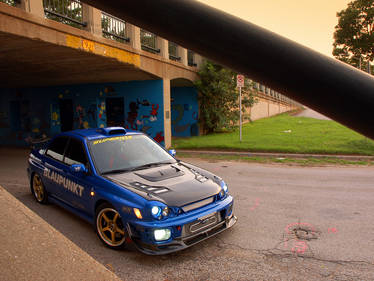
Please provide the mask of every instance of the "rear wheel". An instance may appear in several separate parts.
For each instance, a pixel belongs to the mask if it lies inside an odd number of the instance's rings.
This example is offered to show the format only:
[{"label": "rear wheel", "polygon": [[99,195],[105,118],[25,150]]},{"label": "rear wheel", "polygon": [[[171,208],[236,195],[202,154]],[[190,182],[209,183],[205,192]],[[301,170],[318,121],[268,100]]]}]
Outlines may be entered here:
[{"label": "rear wheel", "polygon": [[107,203],[104,203],[97,208],[96,214],[96,218],[95,222],[96,226],[95,228],[98,236],[103,243],[110,248],[115,249],[120,249],[126,247],[126,239],[128,236],[124,226],[121,218],[118,212],[114,207]]},{"label": "rear wheel", "polygon": [[43,184],[41,178],[38,174],[34,174],[32,178],[32,182],[31,186],[32,188],[32,193],[34,196],[34,197],[38,203],[45,204],[48,202],[48,198],[47,193]]}]

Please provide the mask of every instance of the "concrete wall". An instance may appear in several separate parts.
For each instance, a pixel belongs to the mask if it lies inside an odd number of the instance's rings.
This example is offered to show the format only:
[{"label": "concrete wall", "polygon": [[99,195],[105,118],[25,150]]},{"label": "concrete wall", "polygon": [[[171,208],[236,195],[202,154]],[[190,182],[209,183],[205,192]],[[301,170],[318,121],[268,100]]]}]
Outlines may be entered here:
[{"label": "concrete wall", "polygon": [[276,115],[282,113],[294,110],[298,108],[296,105],[293,105],[276,100],[269,96],[260,95],[256,97],[257,103],[254,104],[252,108],[249,109],[247,113],[250,114],[251,118],[252,121]]},{"label": "concrete wall", "polygon": [[72,86],[61,86],[38,88],[8,89],[0,89],[0,144],[13,145],[25,145],[32,139],[43,137],[49,137],[61,131],[61,118],[60,105],[63,100],[72,100],[73,108],[73,129],[107,126],[107,98],[123,98],[124,104],[123,116],[117,116],[120,120],[124,120],[123,126],[129,129],[143,131],[160,143],[164,146],[164,127],[163,110],[164,106],[163,93],[163,80],[152,80],[150,81],[138,81],[117,83],[91,84]]}]

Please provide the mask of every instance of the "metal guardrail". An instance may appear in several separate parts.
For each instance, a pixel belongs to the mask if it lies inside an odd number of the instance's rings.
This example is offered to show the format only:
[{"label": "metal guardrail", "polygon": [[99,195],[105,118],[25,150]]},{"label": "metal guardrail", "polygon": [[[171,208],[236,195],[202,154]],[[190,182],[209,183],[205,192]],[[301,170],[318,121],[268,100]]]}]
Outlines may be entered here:
[{"label": "metal guardrail", "polygon": [[169,54],[169,58],[170,60],[179,61],[182,59],[180,58],[182,57],[178,56],[178,45],[174,43],[169,41],[168,44]]},{"label": "metal guardrail", "polygon": [[160,53],[160,49],[157,48],[157,37],[155,34],[142,29],[140,30],[141,48],[144,50],[153,53]]},{"label": "metal guardrail", "polygon": [[7,4],[11,6],[16,6],[16,5],[21,3],[21,0],[0,0],[1,3],[3,3]]},{"label": "metal guardrail", "polygon": [[80,28],[86,26],[86,23],[83,22],[83,16],[82,5],[79,0],[43,0],[43,4],[45,13],[47,18],[69,25]]},{"label": "metal guardrail", "polygon": [[118,18],[104,12],[102,12],[101,16],[101,20],[103,37],[111,39],[122,43],[126,42],[130,42],[130,40],[126,35],[126,22]]}]

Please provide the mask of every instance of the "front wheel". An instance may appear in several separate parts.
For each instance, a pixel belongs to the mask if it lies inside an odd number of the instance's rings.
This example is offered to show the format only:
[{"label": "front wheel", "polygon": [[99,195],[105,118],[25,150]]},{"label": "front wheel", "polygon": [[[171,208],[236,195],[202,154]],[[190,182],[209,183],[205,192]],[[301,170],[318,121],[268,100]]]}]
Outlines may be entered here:
[{"label": "front wheel", "polygon": [[128,236],[123,224],[122,220],[118,212],[114,207],[107,203],[104,203],[97,208],[96,214],[96,218],[95,222],[96,226],[95,228],[98,236],[103,243],[108,247],[114,249],[123,249],[126,245],[126,239]]},{"label": "front wheel", "polygon": [[32,178],[32,182],[31,185],[32,189],[32,193],[37,202],[41,204],[47,204],[48,200],[48,198],[47,193],[43,184],[41,178],[38,174],[34,174]]}]

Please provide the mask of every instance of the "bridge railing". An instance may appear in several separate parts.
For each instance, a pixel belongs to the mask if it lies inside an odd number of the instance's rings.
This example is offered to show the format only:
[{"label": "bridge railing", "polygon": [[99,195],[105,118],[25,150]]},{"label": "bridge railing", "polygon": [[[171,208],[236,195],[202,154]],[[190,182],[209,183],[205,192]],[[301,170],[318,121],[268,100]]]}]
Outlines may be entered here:
[{"label": "bridge railing", "polygon": [[53,20],[81,29],[91,32],[96,36],[100,36],[123,43],[130,44],[133,48],[146,51],[151,53],[160,55],[164,58],[179,62],[185,66],[189,66],[198,68],[202,62],[202,58],[197,54],[182,47],[172,42],[169,42],[153,33],[135,26],[107,13],[103,12],[77,0],[0,0],[3,3],[20,8],[35,15]]},{"label": "bridge railing", "polygon": [[177,44],[170,41],[168,42],[169,58],[170,59],[176,61],[181,61],[181,57],[178,54],[178,46]]},{"label": "bridge railing", "polygon": [[83,21],[82,3],[78,0],[43,0],[43,5],[46,17],[53,20],[75,27],[80,28],[84,27],[88,24]]},{"label": "bridge railing", "polygon": [[160,53],[160,49],[157,46],[157,35],[148,31],[141,29],[140,32],[141,48],[146,51],[153,53]]},{"label": "bridge railing", "polygon": [[127,26],[126,22],[118,18],[108,14],[102,11],[101,15],[101,19],[102,33],[103,37],[118,41],[122,43],[128,42],[131,40],[127,37],[127,33],[126,26]]}]

